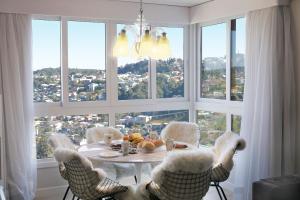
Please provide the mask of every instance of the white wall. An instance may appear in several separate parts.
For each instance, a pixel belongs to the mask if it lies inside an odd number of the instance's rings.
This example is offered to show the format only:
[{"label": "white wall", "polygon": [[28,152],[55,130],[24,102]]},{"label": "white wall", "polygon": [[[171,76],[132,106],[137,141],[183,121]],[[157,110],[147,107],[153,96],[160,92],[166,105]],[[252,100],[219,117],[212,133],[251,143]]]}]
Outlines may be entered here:
[{"label": "white wall", "polygon": [[297,94],[298,99],[297,97],[298,106],[297,110],[298,115],[297,122],[298,128],[297,126],[298,134],[297,142],[298,152],[298,157],[297,162],[298,160],[297,167],[299,175],[300,173],[300,130],[299,132],[300,128],[300,78],[299,80],[300,74],[300,0],[292,0],[291,5],[292,11],[292,15],[294,27],[293,32],[294,30],[294,35],[295,43],[294,41],[295,54],[296,74]]},{"label": "white wall", "polygon": [[[0,12],[19,13],[64,16],[101,19],[116,20],[135,21],[139,10],[139,4],[135,3],[101,0],[0,0]],[[144,13],[147,21],[153,23],[157,22],[171,24],[189,24],[189,9],[185,7],[170,6],[164,5],[146,4],[144,7]]]},{"label": "white wall", "polygon": [[195,23],[199,23],[208,22],[228,17],[243,15],[249,11],[254,10],[265,8],[273,6],[280,4],[284,4],[288,2],[290,0],[215,0],[208,3],[202,5],[196,6],[191,8],[190,13],[190,21],[192,24]]}]

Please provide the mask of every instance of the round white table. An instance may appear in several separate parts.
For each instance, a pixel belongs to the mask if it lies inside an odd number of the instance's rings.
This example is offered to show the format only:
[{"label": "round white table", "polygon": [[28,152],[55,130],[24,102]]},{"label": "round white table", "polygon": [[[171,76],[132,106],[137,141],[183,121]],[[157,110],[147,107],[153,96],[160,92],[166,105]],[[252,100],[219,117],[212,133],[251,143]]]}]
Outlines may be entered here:
[{"label": "round white table", "polygon": [[[109,153],[113,151],[110,146],[106,145],[102,142],[91,144],[86,144],[81,146],[78,148],[78,152],[88,158],[105,162],[116,163],[125,163],[134,164],[136,168],[137,174],[136,173],[137,179],[137,183],[141,183],[142,169],[142,165],[148,163],[161,163],[168,153],[166,150],[165,146],[163,146],[155,150],[154,152],[150,153],[145,153],[139,152],[136,154],[130,154],[126,156],[123,156],[120,152],[120,156],[111,158],[108,158],[100,157],[100,153],[104,153],[107,152]],[[183,151],[192,150],[197,148],[191,145],[188,145],[188,148],[184,149],[175,149],[172,151]],[[112,143],[120,143],[120,141],[115,141]]]}]

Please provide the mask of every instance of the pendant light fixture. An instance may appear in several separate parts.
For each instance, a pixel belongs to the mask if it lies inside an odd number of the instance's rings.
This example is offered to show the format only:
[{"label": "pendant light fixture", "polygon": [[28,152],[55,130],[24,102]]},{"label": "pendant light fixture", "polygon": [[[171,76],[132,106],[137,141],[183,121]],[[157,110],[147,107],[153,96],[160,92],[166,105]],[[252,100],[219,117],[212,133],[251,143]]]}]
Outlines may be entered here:
[{"label": "pendant light fixture", "polygon": [[[113,48],[113,57],[127,57],[131,56],[140,59],[148,58],[157,59],[168,59],[171,55],[171,50],[168,38],[166,32],[159,33],[161,29],[157,28],[151,29],[151,26],[147,25],[145,18],[143,14],[143,4],[142,0],[140,2],[140,13],[138,17],[137,22],[134,26],[125,26],[118,35],[115,44]],[[129,48],[129,44],[128,39],[126,32],[127,30],[134,31],[137,36],[135,40],[134,44],[132,44],[132,48]]]}]

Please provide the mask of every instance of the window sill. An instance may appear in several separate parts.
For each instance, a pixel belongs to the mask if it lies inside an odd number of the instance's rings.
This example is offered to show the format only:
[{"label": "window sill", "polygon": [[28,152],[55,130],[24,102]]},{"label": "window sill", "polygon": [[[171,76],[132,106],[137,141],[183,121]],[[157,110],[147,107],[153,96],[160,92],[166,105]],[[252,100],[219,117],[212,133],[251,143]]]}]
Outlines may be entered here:
[{"label": "window sill", "polygon": [[37,160],[37,169],[51,168],[56,167],[58,166],[57,162],[52,158],[48,158],[50,159],[41,159]]}]

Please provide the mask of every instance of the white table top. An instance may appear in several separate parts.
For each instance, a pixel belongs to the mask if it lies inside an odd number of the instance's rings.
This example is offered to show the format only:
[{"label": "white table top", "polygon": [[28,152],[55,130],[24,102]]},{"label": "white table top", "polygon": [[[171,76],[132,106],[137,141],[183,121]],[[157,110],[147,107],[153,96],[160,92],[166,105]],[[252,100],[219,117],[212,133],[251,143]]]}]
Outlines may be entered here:
[{"label": "white table top", "polygon": [[[150,153],[145,153],[139,152],[136,154],[130,154],[126,156],[123,156],[120,152],[120,156],[112,158],[106,158],[100,157],[99,153],[106,152],[112,152],[111,148],[103,143],[96,143],[94,144],[88,144],[80,146],[78,150],[81,154],[91,159],[96,159],[101,161],[117,163],[154,163],[161,162],[165,158],[168,153],[166,150],[165,146],[163,146],[155,150],[154,152]],[[197,147],[190,145],[189,144],[187,149],[175,149],[171,152],[176,151],[184,151],[193,150]],[[112,143],[117,142],[121,143],[119,142],[121,141],[115,141]]]}]

